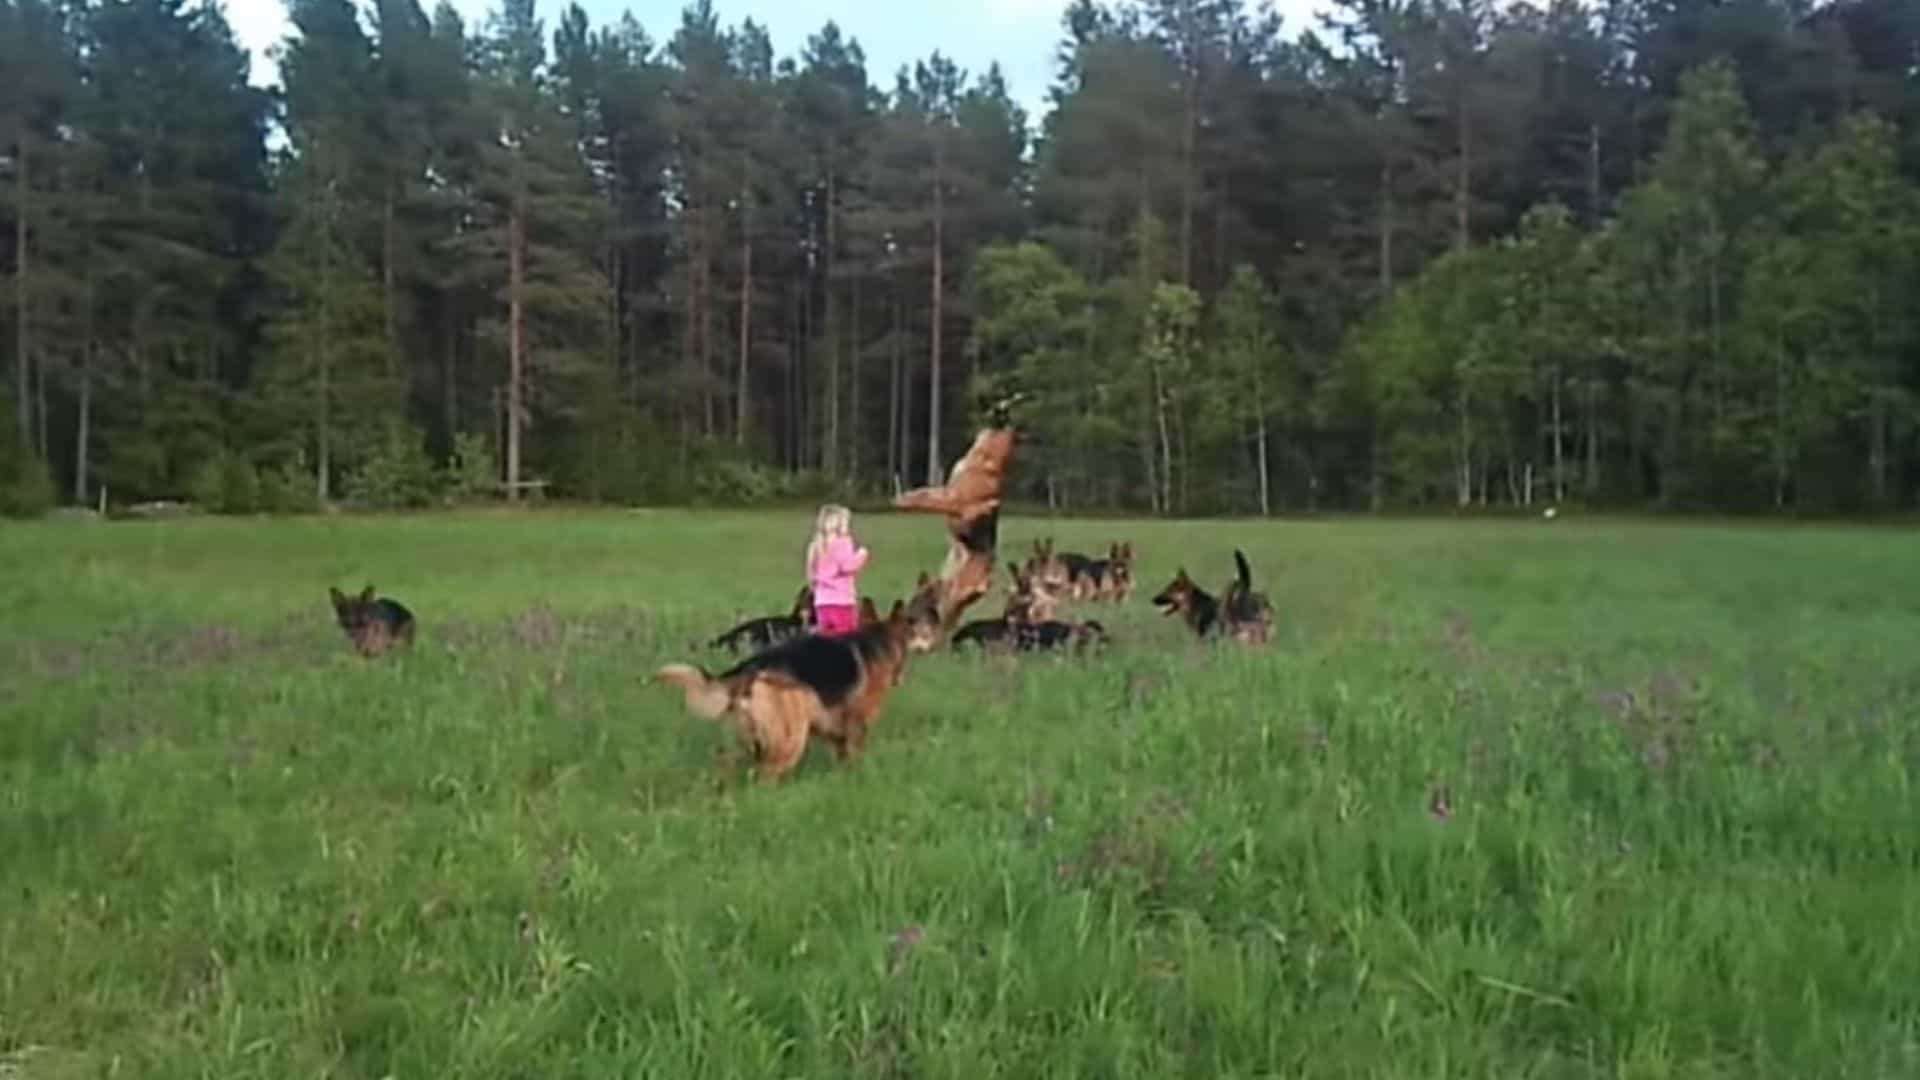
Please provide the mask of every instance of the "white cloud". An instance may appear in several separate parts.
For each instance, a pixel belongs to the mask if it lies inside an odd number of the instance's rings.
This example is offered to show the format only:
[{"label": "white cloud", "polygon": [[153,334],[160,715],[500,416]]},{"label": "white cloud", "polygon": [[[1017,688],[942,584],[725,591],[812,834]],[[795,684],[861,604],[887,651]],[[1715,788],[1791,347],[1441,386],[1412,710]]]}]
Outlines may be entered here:
[{"label": "white cloud", "polygon": [[291,25],[285,4],[280,0],[227,0],[226,14],[238,40],[251,54],[251,80],[255,85],[264,86],[277,81],[277,67],[268,56],[268,51],[283,39]]},{"label": "white cloud", "polygon": [[[259,87],[278,82],[278,68],[270,53],[285,40],[292,27],[285,0],[226,0],[226,14],[239,42],[251,55],[250,81]],[[484,14],[492,5],[492,0],[455,0],[454,5],[466,20],[470,31],[477,27]],[[355,0],[364,22],[370,19],[370,0]],[[430,15],[436,0],[422,0],[422,6]]]}]

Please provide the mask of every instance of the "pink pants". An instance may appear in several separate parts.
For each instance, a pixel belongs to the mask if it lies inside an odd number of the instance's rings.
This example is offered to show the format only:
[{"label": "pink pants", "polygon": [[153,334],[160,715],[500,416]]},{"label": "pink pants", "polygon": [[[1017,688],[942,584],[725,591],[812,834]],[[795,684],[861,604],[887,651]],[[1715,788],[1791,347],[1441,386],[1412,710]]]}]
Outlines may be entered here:
[{"label": "pink pants", "polygon": [[816,607],[817,632],[826,636],[843,636],[854,632],[858,627],[857,608],[853,605],[825,605]]}]

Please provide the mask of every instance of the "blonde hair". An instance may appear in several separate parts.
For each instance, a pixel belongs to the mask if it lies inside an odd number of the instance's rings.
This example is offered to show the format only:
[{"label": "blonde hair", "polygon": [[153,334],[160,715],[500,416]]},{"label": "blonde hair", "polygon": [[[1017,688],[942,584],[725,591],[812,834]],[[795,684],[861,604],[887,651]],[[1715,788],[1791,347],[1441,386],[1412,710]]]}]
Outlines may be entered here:
[{"label": "blonde hair", "polygon": [[833,536],[848,534],[851,526],[851,511],[844,506],[830,503],[823,505],[818,509],[812,534],[806,549],[805,562],[805,572],[811,578],[815,562]]}]

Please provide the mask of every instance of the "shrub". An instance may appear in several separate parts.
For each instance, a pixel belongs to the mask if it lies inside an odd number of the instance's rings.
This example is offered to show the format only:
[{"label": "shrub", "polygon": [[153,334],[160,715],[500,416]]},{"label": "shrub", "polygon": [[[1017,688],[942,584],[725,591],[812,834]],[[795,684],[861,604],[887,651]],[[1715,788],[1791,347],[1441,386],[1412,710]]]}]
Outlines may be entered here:
[{"label": "shrub", "polygon": [[395,421],[388,424],[380,441],[350,478],[347,486],[349,494],[365,505],[381,508],[419,507],[429,504],[437,493],[439,478],[424,449],[424,437],[411,425]]},{"label": "shrub", "polygon": [[475,433],[460,433],[455,436],[453,450],[445,468],[445,482],[449,494],[460,500],[474,501],[492,498],[497,488],[498,466],[488,438]]},{"label": "shrub", "polygon": [[30,455],[16,450],[9,455],[0,458],[0,516],[12,518],[27,518],[38,517],[51,509],[55,501],[53,484],[45,463]]}]

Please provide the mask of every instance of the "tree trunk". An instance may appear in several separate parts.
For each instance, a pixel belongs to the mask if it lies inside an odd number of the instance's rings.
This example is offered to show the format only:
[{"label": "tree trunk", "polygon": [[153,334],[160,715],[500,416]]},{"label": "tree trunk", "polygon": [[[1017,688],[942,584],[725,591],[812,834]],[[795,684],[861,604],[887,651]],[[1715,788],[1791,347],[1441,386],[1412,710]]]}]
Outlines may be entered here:
[{"label": "tree trunk", "polygon": [[1586,429],[1587,433],[1585,491],[1590,499],[1599,489],[1599,462],[1597,408],[1597,380],[1588,380],[1586,387]]},{"label": "tree trunk", "polygon": [[749,410],[749,376],[751,337],[752,268],[753,246],[751,213],[748,203],[748,192],[742,191],[741,274],[734,424],[735,446],[745,447]]},{"label": "tree trunk", "polygon": [[704,435],[709,440],[716,438],[719,430],[719,393],[713,388],[716,374],[713,347],[713,331],[714,309],[712,290],[713,286],[713,219],[704,211],[701,216],[702,254],[697,266],[700,284],[698,292],[699,310],[699,352],[704,418]]},{"label": "tree trunk", "polygon": [[1390,296],[1394,283],[1393,254],[1394,212],[1392,165],[1389,158],[1382,161],[1380,177],[1380,199],[1378,229],[1379,283],[1382,297]]},{"label": "tree trunk", "polygon": [[1588,193],[1588,228],[1597,228],[1601,218],[1601,149],[1599,124],[1590,123],[1588,135],[1588,174],[1587,179]]},{"label": "tree trunk", "polygon": [[1465,101],[1463,88],[1460,106],[1460,121],[1458,131],[1458,165],[1455,201],[1455,250],[1464,251],[1470,246],[1471,194],[1471,113]]},{"label": "tree trunk", "polygon": [[31,344],[29,299],[30,263],[29,229],[30,207],[30,135],[23,115],[17,131],[17,148],[15,236],[16,268],[14,286],[16,309],[16,404],[18,435],[22,449],[31,453],[34,445],[31,406]]},{"label": "tree trunk", "polygon": [[383,374],[390,378],[394,372],[394,362],[399,350],[397,312],[395,293],[395,199],[392,180],[390,176],[383,196],[382,245],[382,277],[385,348],[383,354]]},{"label": "tree trunk", "polygon": [[[92,373],[91,356],[93,349],[92,332],[90,326],[80,352],[78,396],[74,458],[73,494],[75,505],[86,506],[92,395]],[[90,303],[88,321],[92,321]]]},{"label": "tree trunk", "polygon": [[507,390],[506,455],[506,471],[509,500],[516,502],[520,500],[521,460],[521,432],[523,416],[523,384],[526,362],[525,317],[526,197],[524,192],[516,192],[509,220],[508,254],[509,264],[509,373]]},{"label": "tree trunk", "polygon": [[862,452],[862,341],[861,279],[857,267],[851,282],[849,349],[848,353],[850,389],[846,467],[847,475],[856,486],[861,476],[864,456]]},{"label": "tree trunk", "polygon": [[927,484],[937,486],[944,480],[941,462],[940,432],[941,420],[941,369],[944,273],[943,243],[945,202],[944,196],[945,137],[942,132],[936,136],[934,149],[933,196],[934,200],[930,335],[928,445]]},{"label": "tree trunk", "polygon": [[903,402],[902,371],[903,364],[902,351],[904,331],[903,305],[896,285],[890,291],[891,323],[889,350],[889,381],[888,436],[886,461],[889,481],[897,485],[906,468],[902,453]]},{"label": "tree trunk", "polygon": [[837,244],[836,177],[830,149],[826,173],[826,239],[824,255],[825,309],[824,320],[827,349],[828,375],[826,433],[823,451],[823,465],[828,477],[838,478],[840,474],[840,454],[842,442],[840,383],[840,353],[841,335],[836,302],[834,269]]},{"label": "tree trunk", "polygon": [[1560,367],[1554,365],[1551,392],[1552,455],[1553,475],[1553,497],[1556,504],[1564,499],[1564,474],[1563,455],[1561,385],[1562,381]]},{"label": "tree trunk", "polygon": [[1168,417],[1170,395],[1163,383],[1160,370],[1156,364],[1151,375],[1156,404],[1156,422],[1161,446],[1159,478],[1160,484],[1159,511],[1166,514],[1172,513],[1172,441]]},{"label": "tree trunk", "polygon": [[457,371],[458,325],[456,313],[457,307],[454,290],[449,287],[443,295],[445,326],[445,348],[443,362],[443,399],[444,421],[448,442],[451,447],[458,434]]},{"label": "tree trunk", "polygon": [[315,490],[317,502],[324,508],[330,498],[330,471],[331,467],[330,410],[331,380],[329,342],[330,322],[328,309],[331,295],[331,237],[324,238],[321,249],[321,290],[318,332],[313,335],[317,373]]},{"label": "tree trunk", "polygon": [[1787,467],[1785,343],[1776,340],[1774,350],[1774,429],[1773,438],[1774,504],[1777,510],[1785,506]]},{"label": "tree trunk", "polygon": [[678,411],[682,428],[682,451],[693,441],[695,403],[691,395],[703,393],[694,377],[699,356],[697,336],[698,316],[698,262],[701,252],[697,202],[685,207],[683,220],[686,237],[687,259],[684,268],[684,310],[681,342],[682,366],[688,383],[681,391]]},{"label": "tree trunk", "polygon": [[1270,516],[1271,511],[1270,496],[1270,480],[1268,434],[1268,421],[1265,408],[1261,359],[1256,357],[1254,361],[1254,411],[1256,426],[1256,441],[1260,512],[1263,517]]},{"label": "tree trunk", "polygon": [[1459,479],[1457,489],[1457,506],[1464,507],[1471,503],[1473,495],[1472,435],[1470,421],[1470,400],[1466,391],[1462,390],[1457,399],[1457,405],[1459,421],[1458,444]]},{"label": "tree trunk", "polygon": [[49,440],[48,409],[47,387],[48,383],[47,366],[44,362],[37,366],[35,373],[36,451],[40,462],[51,462]]},{"label": "tree trunk", "polygon": [[1199,66],[1199,49],[1193,46],[1193,32],[1189,29],[1188,44],[1193,50],[1185,87],[1182,143],[1182,216],[1181,239],[1181,284],[1192,287],[1192,248],[1196,177],[1196,154]]}]

